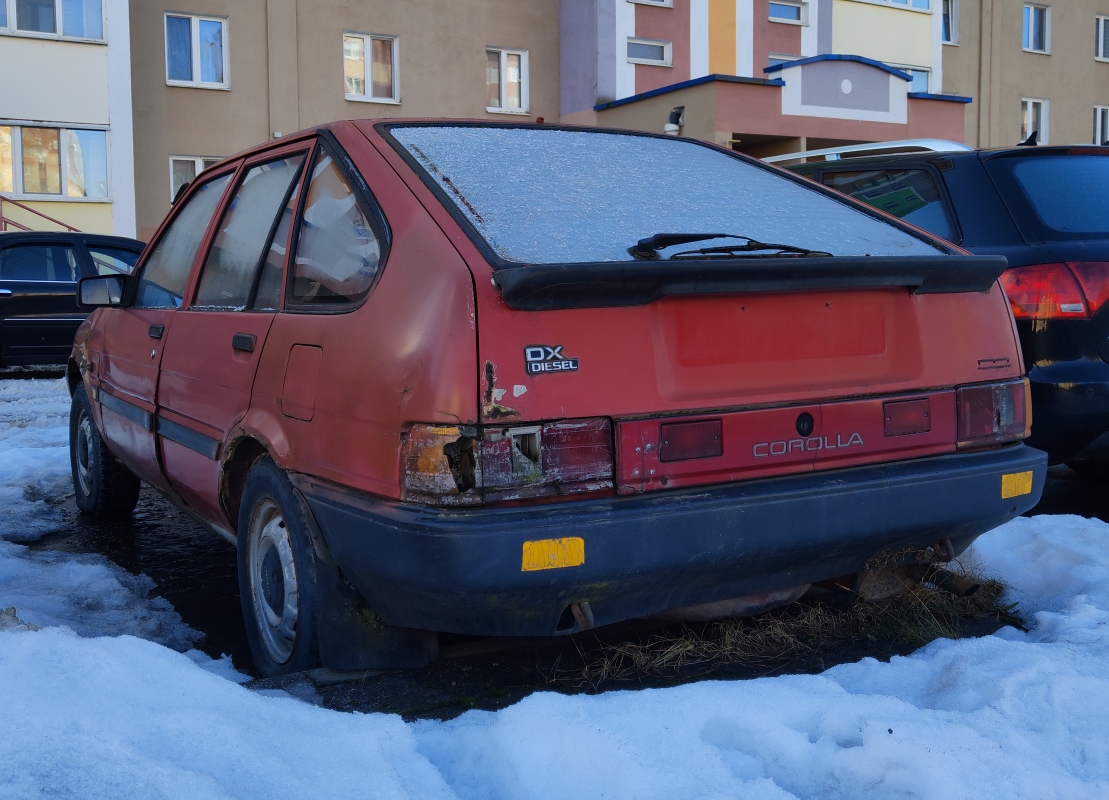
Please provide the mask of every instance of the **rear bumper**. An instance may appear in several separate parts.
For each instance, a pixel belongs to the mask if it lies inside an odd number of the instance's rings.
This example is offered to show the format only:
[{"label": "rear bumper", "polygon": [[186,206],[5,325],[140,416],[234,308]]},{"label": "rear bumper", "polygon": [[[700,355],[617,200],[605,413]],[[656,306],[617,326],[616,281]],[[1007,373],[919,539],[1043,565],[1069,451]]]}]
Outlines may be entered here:
[{"label": "rear bumper", "polygon": [[[869,556],[886,549],[926,545],[949,536],[960,551],[981,534],[1025,512],[1039,500],[1046,473],[1046,455],[1022,444],[985,452],[939,456],[904,462],[636,496],[487,509],[440,509],[383,500],[294,475],[335,561],[384,621],[396,626],[481,635],[552,635],[568,604],[588,600],[597,626],[684,607],[790,587],[858,571]],[[524,541],[570,537],[584,538],[585,560],[580,566],[524,572],[521,568]],[[1002,474],[1032,471],[1032,492],[1009,499],[1001,499]]]},{"label": "rear bumper", "polygon": [[1035,367],[1029,372],[1033,409],[1033,427],[1027,443],[1048,453],[1052,465],[1075,458],[1109,458],[1109,437],[1103,437],[1109,430],[1109,363],[1101,361],[1063,362],[1049,367]]}]

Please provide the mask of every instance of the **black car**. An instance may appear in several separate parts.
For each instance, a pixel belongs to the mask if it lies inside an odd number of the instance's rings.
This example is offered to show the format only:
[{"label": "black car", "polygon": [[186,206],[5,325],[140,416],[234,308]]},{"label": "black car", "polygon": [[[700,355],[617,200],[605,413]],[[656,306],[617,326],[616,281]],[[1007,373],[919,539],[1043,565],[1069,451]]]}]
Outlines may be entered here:
[{"label": "black car", "polygon": [[88,312],[79,309],[76,300],[77,279],[91,276],[130,273],[144,247],[143,243],[129,238],[72,232],[12,232],[0,234],[0,367],[52,364],[65,364],[71,352],[76,331]]},{"label": "black car", "polygon": [[859,157],[789,166],[795,171],[903,219],[976,253],[1007,256],[1009,268],[1001,278],[1011,303],[1031,384],[1034,420],[1028,445],[1047,451],[1052,463],[1065,462],[1083,472],[1109,476],[1109,146],[1045,147],[1022,146],[1003,150],[938,152]]}]

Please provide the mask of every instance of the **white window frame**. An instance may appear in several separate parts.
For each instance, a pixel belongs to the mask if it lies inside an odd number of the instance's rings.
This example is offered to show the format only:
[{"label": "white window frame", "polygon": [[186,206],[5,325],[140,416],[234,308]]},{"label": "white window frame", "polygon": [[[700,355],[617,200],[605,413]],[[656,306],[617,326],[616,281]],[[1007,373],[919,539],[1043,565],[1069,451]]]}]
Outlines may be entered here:
[{"label": "white window frame", "polygon": [[928,0],[927,6],[923,8],[915,7],[911,4],[912,0],[851,0],[851,2],[857,2],[875,5],[879,5],[924,14],[932,14],[932,4],[940,0]]},{"label": "white window frame", "polygon": [[[893,67],[909,74],[922,72],[927,74],[927,79],[928,85],[924,93],[931,93],[932,89],[932,72],[931,68],[912,65],[890,63],[889,66]],[[917,91],[912,89],[910,84],[909,92],[913,92]]]},{"label": "white window frame", "polygon": [[[945,45],[958,46],[959,42],[959,27],[960,5],[959,0],[939,0],[940,4],[941,24],[941,42]],[[950,16],[950,24],[949,28],[950,36],[948,39],[943,39],[943,24],[942,19],[945,5],[948,7]]]},{"label": "white window frame", "polygon": [[673,0],[627,0],[629,3],[645,5],[668,8],[673,8]]},{"label": "white window frame", "polygon": [[[1094,145],[1101,145],[1109,139],[1109,106],[1099,105],[1094,105]],[[1102,123],[1104,119],[1105,124]]]},{"label": "white window frame", "polygon": [[[174,199],[173,180],[173,163],[176,161],[191,161],[194,165],[194,181],[199,177],[204,170],[209,168],[223,159],[220,157],[210,156],[177,155],[171,154],[168,159],[170,196],[171,203]],[[213,162],[209,165],[205,165],[205,162]]]},{"label": "white window frame", "polygon": [[1105,33],[1107,28],[1109,28],[1109,16],[1101,15],[1095,16],[1095,61],[1105,62],[1109,62],[1109,52],[1104,52],[1099,55],[1098,51],[1105,39]]},{"label": "white window frame", "polygon": [[[1050,55],[1051,51],[1052,15],[1050,6],[1033,3],[1024,3],[1022,10],[1022,51],[1029,53]],[[1031,45],[1034,38],[1029,32],[1029,40],[1030,46],[1026,47],[1024,45],[1025,30],[1024,25],[1024,17],[1029,9],[1044,11],[1044,42],[1045,46],[1043,50],[1034,49]],[[1030,16],[1034,19],[1035,15],[1034,13]]]},{"label": "white window frame", "polygon": [[799,8],[799,20],[792,20],[771,16],[769,13],[769,2],[768,5],[768,20],[773,23],[777,23],[791,25],[808,26],[808,3],[801,0],[769,0],[775,4]]},{"label": "white window frame", "polygon": [[792,54],[785,54],[772,52],[767,54],[768,67],[773,65],[768,63],[773,60],[783,64],[794,61],[801,60],[803,56]]},{"label": "white window frame", "polygon": [[0,26],[0,36],[9,36],[25,38],[33,38],[106,44],[107,23],[105,6],[109,0],[101,0],[101,28],[104,35],[100,38],[78,37],[64,35],[63,4],[62,0],[54,0],[55,6],[55,23],[56,29],[54,33],[18,30],[16,16],[18,0],[0,0],[0,4],[6,9],[7,26]]},{"label": "white window frame", "polygon": [[[345,99],[349,101],[382,104],[401,105],[400,84],[400,72],[399,35],[367,33],[356,31],[343,31],[343,43],[345,48],[345,38],[350,37],[363,38],[364,78],[365,94],[358,94],[344,93]],[[388,98],[372,96],[372,47],[371,42],[375,40],[390,41],[392,49],[392,96]]]},{"label": "white window frame", "polygon": [[[500,93],[501,107],[485,107],[488,113],[516,115],[530,115],[529,76],[529,51],[524,50],[491,46],[485,47],[486,53],[497,51],[500,55]],[[506,84],[506,64],[508,55],[517,55],[521,57],[521,109],[508,109],[504,107]]]},{"label": "white window frame", "polygon": [[[1041,104],[1041,127],[1038,132],[1037,145],[1045,145],[1049,143],[1050,122],[1049,109],[1050,105],[1049,100],[1045,98],[1029,97],[1021,97],[1022,108],[1021,112],[1022,116],[1021,122],[1023,126],[1024,104],[1029,103],[1029,112],[1031,115],[1031,104]],[[1032,131],[1029,130],[1026,135],[1030,135]]]},{"label": "white window frame", "polygon": [[[626,41],[625,50],[625,55],[628,63],[643,65],[669,67],[673,67],[673,61],[672,54],[673,46],[671,41],[651,39],[640,37],[628,37]],[[635,58],[627,55],[627,44],[644,44],[664,47],[664,59],[661,61],[649,59]]]},{"label": "white window frame", "polygon": [[[230,49],[229,18],[211,15],[166,11],[163,16],[163,36],[166,85],[175,87],[198,88],[227,91],[231,89],[230,70]],[[193,80],[189,81],[173,80],[169,78],[169,50],[167,21],[169,17],[190,18],[190,47],[193,72]],[[204,82],[200,80],[201,69],[200,58],[200,44],[199,25],[200,21],[218,22],[222,24],[223,54],[223,82]]]},{"label": "white window frame", "polygon": [[[17,120],[0,120],[0,127],[12,127],[12,156],[13,190],[8,196],[12,199],[39,202],[112,203],[111,135],[108,126],[96,125],[68,125]],[[65,194],[68,183],[68,159],[64,157],[64,134],[66,130],[83,131],[99,131],[105,133],[105,145],[107,188],[107,195],[103,197],[75,197]],[[60,194],[26,193],[23,186],[22,128],[46,128],[59,130]]]}]

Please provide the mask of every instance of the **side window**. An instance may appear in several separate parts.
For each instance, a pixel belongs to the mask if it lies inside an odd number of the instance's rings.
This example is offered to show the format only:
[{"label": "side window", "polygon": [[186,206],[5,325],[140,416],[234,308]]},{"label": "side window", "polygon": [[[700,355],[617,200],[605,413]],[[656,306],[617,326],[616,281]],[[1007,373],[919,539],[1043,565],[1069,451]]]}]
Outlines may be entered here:
[{"label": "side window", "polygon": [[360,203],[330,155],[322,148],[317,151],[299,229],[288,301],[290,305],[333,306],[357,302],[370,290],[378,271],[381,254],[381,243]]},{"label": "side window", "polygon": [[75,257],[71,248],[57,245],[27,245],[8,248],[0,253],[0,280],[46,282],[74,282],[79,278]]},{"label": "side window", "polygon": [[208,181],[200,186],[170,224],[161,238],[156,242],[140,276],[134,305],[138,307],[157,308],[176,308],[180,306],[185,284],[208,225],[233,174],[227,173]]},{"label": "side window", "polygon": [[856,172],[824,172],[823,179],[825,185],[915,225],[947,240],[955,240],[957,233],[934,176],[926,169],[905,169],[901,170],[872,170]]},{"label": "side window", "polygon": [[279,310],[281,289],[284,275],[284,267],[292,225],[296,213],[300,192],[300,181],[293,183],[293,189],[277,223],[274,234],[267,249],[256,293],[251,305],[253,310]]},{"label": "side window", "polygon": [[247,306],[267,248],[280,222],[278,214],[287,204],[287,198],[305,159],[305,154],[301,153],[251,167],[227,208],[205,261],[193,308],[242,310]]},{"label": "side window", "polygon": [[102,276],[122,274],[126,275],[131,273],[139,257],[140,253],[114,248],[88,246],[88,250],[97,273]]}]

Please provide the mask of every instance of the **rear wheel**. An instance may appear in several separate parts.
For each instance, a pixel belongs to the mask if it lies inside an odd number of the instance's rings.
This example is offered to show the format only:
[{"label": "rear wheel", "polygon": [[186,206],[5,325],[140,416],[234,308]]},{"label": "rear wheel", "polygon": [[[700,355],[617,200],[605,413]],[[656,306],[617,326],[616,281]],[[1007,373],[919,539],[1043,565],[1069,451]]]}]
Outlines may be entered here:
[{"label": "rear wheel", "polygon": [[70,458],[76,505],[82,512],[102,516],[129,515],[136,506],[141,486],[140,480],[113,456],[104,443],[93,421],[90,404],[84,385],[79,384],[73,394],[70,418]]},{"label": "rear wheel", "polygon": [[251,469],[245,484],[238,521],[238,568],[241,603],[252,655],[258,670],[266,677],[311,669],[318,666],[318,648],[316,628],[317,598],[316,582],[317,562],[309,535],[303,506],[282,470],[267,456],[259,459]]}]

